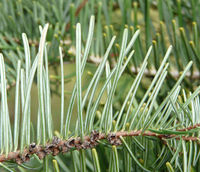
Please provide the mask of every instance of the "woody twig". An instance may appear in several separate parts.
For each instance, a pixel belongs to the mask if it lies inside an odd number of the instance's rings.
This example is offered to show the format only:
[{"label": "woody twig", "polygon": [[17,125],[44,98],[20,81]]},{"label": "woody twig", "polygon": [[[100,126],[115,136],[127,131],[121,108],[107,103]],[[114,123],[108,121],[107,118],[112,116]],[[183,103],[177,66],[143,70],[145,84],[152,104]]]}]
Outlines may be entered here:
[{"label": "woody twig", "polygon": [[[180,140],[181,137],[183,139],[181,140],[190,141],[199,141],[200,139],[199,137],[187,136],[179,135],[179,137],[176,136],[178,135],[172,134],[159,134],[149,131],[145,131],[139,130],[137,131],[121,131],[110,133],[107,135],[104,133],[100,133],[96,131],[92,131],[90,135],[87,136],[86,135],[82,141],[80,137],[72,138],[70,138],[66,140],[61,139],[57,137],[54,137],[53,140],[45,145],[37,145],[34,143],[30,144],[28,148],[25,148],[23,152],[17,151],[8,153],[8,155],[0,155],[0,162],[4,162],[9,160],[13,160],[17,162],[19,164],[26,162],[30,160],[31,155],[35,154],[40,158],[38,159],[42,159],[49,154],[53,155],[54,156],[58,155],[60,153],[66,153],[70,151],[75,150],[87,149],[95,147],[98,145],[100,140],[105,140],[106,138],[108,142],[112,145],[118,146],[121,145],[120,135],[122,137],[130,137],[145,136],[149,136],[158,138],[163,141],[163,145],[164,144],[166,143],[166,139],[173,139]],[[195,125],[187,128],[175,130],[178,131],[187,131],[195,128],[200,126],[200,123]]]}]

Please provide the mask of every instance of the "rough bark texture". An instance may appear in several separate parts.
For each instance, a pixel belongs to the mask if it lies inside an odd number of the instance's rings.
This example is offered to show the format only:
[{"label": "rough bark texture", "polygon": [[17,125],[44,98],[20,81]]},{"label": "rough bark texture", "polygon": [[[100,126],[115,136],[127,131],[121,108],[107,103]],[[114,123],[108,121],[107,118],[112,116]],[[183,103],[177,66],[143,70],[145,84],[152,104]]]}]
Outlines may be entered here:
[{"label": "rough bark texture", "polygon": [[[65,153],[76,149],[76,150],[93,148],[99,144],[98,141],[105,139],[112,145],[116,145],[117,146],[121,145],[121,141],[119,137],[122,136],[122,137],[139,136],[151,136],[159,138],[164,143],[162,144],[166,144],[165,138],[166,139],[173,138],[178,140],[181,138],[186,141],[198,141],[200,138],[198,137],[186,136],[182,136],[178,137],[174,134],[157,134],[153,132],[149,131],[142,132],[142,130],[137,130],[139,131],[121,131],[114,133],[110,133],[107,135],[104,133],[100,133],[96,131],[92,131],[90,135],[84,137],[84,142],[83,140],[82,142],[80,137],[72,138],[67,139],[69,140],[63,140],[57,137],[53,138],[52,142],[46,144],[45,146],[41,145],[36,145],[35,143],[31,143],[27,149],[26,147],[22,153],[19,152],[21,151],[11,152],[7,154],[9,155],[0,155],[0,162],[4,162],[9,160],[13,160],[17,162],[15,163],[21,164],[21,163],[29,161],[31,155],[35,154],[40,158],[38,159],[43,159],[46,155],[51,154],[54,156],[58,155],[60,153]],[[200,123],[195,125],[187,128],[176,130],[177,131],[187,131],[196,128],[200,126]]]}]

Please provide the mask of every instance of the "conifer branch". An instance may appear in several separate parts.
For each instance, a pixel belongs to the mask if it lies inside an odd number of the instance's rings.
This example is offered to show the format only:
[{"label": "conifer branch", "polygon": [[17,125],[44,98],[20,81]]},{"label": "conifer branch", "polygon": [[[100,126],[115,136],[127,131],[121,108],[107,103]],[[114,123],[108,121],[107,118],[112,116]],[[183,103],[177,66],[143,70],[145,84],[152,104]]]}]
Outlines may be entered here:
[{"label": "conifer branch", "polygon": [[[178,137],[178,135],[174,134],[158,134],[151,131],[147,131],[137,130],[135,131],[124,131],[112,132],[106,135],[105,133],[100,133],[96,131],[92,131],[90,135],[84,136],[84,142],[83,140],[82,142],[80,137],[73,138],[73,137],[66,140],[63,140],[55,136],[54,136],[52,141],[46,144],[45,146],[41,145],[36,145],[36,143],[31,143],[28,148],[25,148],[23,152],[18,151],[14,152],[9,152],[7,156],[3,154],[4,155],[0,155],[0,162],[3,162],[12,160],[16,161],[16,163],[20,164],[29,161],[31,155],[35,154],[40,158],[38,159],[43,159],[45,156],[50,154],[54,156],[58,155],[60,153],[66,153],[70,151],[77,150],[86,149],[90,149],[96,147],[99,143],[100,140],[105,140],[105,139],[112,145],[118,146],[122,144],[120,138],[121,137],[126,137],[149,136],[159,138],[162,142],[163,140],[163,144],[166,144],[166,139],[174,139],[179,140],[181,139],[187,141],[199,141],[200,139],[199,137],[182,135]],[[200,126],[200,124],[196,124],[187,128],[180,129],[174,130],[177,131],[186,131],[194,129]]]}]

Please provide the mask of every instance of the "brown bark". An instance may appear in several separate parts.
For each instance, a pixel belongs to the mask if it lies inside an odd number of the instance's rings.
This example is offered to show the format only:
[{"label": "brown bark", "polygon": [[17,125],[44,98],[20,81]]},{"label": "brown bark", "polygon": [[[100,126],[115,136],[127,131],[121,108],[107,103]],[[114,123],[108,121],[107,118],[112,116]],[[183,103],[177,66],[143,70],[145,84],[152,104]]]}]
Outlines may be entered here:
[{"label": "brown bark", "polygon": [[[166,143],[165,139],[173,138],[177,140],[181,138],[186,141],[199,141],[200,137],[187,136],[183,136],[177,137],[177,135],[173,134],[169,135],[163,134],[159,134],[149,131],[142,132],[142,130],[139,130],[135,131],[119,131],[114,133],[110,133],[107,135],[104,133],[98,133],[97,131],[93,131],[90,135],[84,137],[84,141],[81,140],[80,137],[72,138],[67,139],[69,140],[63,140],[57,137],[53,138],[52,142],[47,143],[45,146],[41,145],[37,145],[34,143],[30,144],[28,148],[25,148],[23,152],[17,151],[8,153],[8,155],[0,155],[0,162],[4,162],[9,160],[13,160],[17,162],[19,164],[29,161],[31,155],[35,154],[40,158],[38,159],[43,159],[46,155],[51,154],[54,156],[58,155],[60,153],[65,153],[74,150],[87,149],[92,148],[98,145],[100,140],[107,139],[108,141],[111,145],[115,145],[117,146],[121,144],[120,136],[125,137],[147,136],[151,136],[156,137],[163,141],[163,144],[167,144]],[[183,129],[175,130],[178,131],[185,131],[193,129],[199,126],[200,126],[200,124],[196,124],[196,125]]]}]

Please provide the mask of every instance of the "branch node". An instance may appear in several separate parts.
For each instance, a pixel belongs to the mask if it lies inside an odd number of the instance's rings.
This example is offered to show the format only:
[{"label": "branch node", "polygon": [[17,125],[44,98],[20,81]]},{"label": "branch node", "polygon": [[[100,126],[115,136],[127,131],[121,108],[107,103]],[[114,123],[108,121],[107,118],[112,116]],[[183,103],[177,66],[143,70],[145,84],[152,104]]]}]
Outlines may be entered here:
[{"label": "branch node", "polygon": [[115,133],[109,133],[107,137],[107,139],[111,145],[113,145],[118,146],[122,144],[121,140],[117,137]]}]

